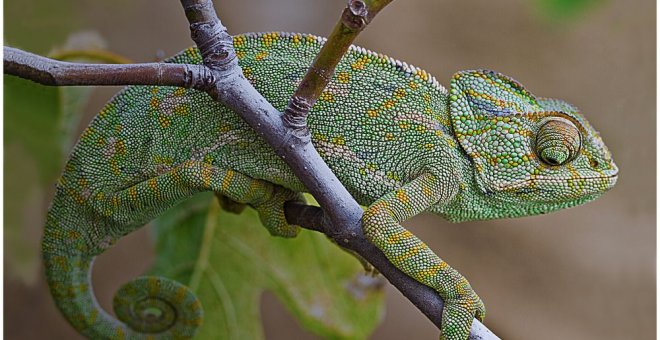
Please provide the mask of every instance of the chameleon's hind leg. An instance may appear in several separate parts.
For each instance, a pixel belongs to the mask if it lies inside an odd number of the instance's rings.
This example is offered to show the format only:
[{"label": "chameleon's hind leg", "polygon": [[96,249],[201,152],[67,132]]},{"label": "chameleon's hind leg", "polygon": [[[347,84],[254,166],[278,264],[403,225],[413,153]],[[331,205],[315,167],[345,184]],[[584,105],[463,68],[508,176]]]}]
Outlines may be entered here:
[{"label": "chameleon's hind leg", "polygon": [[[203,191],[214,191],[218,196],[226,197],[226,202],[232,201],[229,205],[233,208],[243,205],[248,205],[257,210],[261,221],[271,234],[278,236],[291,237],[296,236],[299,230],[298,226],[289,225],[286,221],[284,213],[284,203],[291,200],[305,201],[300,194],[269,182],[252,178],[239,172],[229,169],[224,169],[199,161],[188,161],[159,176],[142,182],[114,194],[106,200],[106,211],[104,215],[114,218],[117,225],[135,225],[129,221],[121,221],[121,216],[135,216],[135,212],[142,211],[147,215],[156,215],[176,202],[181,199]],[[126,234],[132,230],[126,230],[121,234]]]},{"label": "chameleon's hind leg", "polygon": [[226,196],[216,192],[215,195],[218,201],[221,208],[226,211],[231,213],[238,214],[242,213],[242,212],[248,204],[237,202],[231,199]]}]

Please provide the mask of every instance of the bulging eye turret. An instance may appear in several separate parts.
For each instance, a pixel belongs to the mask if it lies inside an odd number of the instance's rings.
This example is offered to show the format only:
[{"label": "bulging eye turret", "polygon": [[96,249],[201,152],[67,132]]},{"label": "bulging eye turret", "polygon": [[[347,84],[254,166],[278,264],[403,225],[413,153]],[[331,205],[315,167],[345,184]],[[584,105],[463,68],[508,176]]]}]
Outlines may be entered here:
[{"label": "bulging eye turret", "polygon": [[552,117],[543,122],[538,132],[536,139],[536,151],[537,155],[542,162],[551,166],[556,166],[563,165],[573,160],[577,155],[581,146],[581,140],[579,131],[575,125],[566,118]]}]

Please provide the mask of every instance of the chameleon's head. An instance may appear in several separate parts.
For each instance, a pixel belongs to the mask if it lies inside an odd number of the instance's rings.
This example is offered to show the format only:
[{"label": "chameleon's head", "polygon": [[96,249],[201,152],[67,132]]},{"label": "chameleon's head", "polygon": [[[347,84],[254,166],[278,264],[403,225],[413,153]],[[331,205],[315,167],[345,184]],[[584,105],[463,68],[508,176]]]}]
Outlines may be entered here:
[{"label": "chameleon's head", "polygon": [[524,211],[512,212],[508,214],[518,216],[541,213],[583,203],[595,198],[612,187],[616,182],[618,170],[600,136],[576,108],[562,100],[536,98],[515,80],[492,71],[478,70],[459,72],[452,78],[450,96],[450,112],[455,135],[461,146],[470,158],[474,167],[476,182],[482,193],[494,199],[527,206]]}]

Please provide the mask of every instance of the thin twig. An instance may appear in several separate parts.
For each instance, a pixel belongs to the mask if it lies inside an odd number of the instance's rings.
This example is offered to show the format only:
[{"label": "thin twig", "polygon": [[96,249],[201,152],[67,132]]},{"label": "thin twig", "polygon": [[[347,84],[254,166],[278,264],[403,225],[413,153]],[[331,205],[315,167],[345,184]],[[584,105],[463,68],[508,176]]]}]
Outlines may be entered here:
[{"label": "thin twig", "polygon": [[348,0],[348,4],[327,40],[311,65],[292,96],[284,112],[283,118],[285,126],[293,128],[297,137],[307,140],[309,132],[306,127],[306,117],[333,76],[337,65],[359,33],[363,30],[379,11],[393,0]]},{"label": "thin twig", "polygon": [[83,85],[144,85],[177,86],[191,88],[205,87],[207,83],[214,83],[210,72],[202,65],[173,64],[161,63],[126,64],[90,64],[63,62],[40,56],[11,47],[4,47],[4,67],[5,73],[34,81],[41,84],[52,86]]}]

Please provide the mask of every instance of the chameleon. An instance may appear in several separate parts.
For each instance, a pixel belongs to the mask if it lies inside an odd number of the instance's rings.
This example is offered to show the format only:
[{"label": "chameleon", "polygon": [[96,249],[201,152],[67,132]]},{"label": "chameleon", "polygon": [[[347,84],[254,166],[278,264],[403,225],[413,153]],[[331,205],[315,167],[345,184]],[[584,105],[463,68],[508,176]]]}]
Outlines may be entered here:
[{"label": "chameleon", "polygon": [[[536,97],[516,80],[491,70],[471,70],[455,73],[447,89],[423,69],[353,45],[337,66],[334,76],[313,107],[307,122],[315,148],[357,202],[366,207],[362,220],[363,233],[404,273],[437,291],[444,300],[440,338],[467,339],[473,318],[484,318],[485,306],[466,279],[399,223],[421,212],[432,212],[452,222],[520,217],[543,214],[591,201],[615,185],[619,171],[601,137],[577,108],[561,100]],[[304,187],[269,146],[237,115],[202,92],[191,89],[160,86],[128,86],[107,103],[81,135],[66,164],[46,219],[42,248],[48,286],[59,310],[76,330],[90,338],[192,338],[203,317],[202,304],[187,287],[172,280],[153,276],[140,277],[120,287],[112,302],[116,318],[98,306],[90,282],[93,259],[114,244],[117,239],[143,226],[161,213],[196,193],[213,191],[225,209],[237,211],[248,205],[256,210],[264,227],[274,236],[295,237],[300,227],[287,224],[283,210],[286,201],[303,201]],[[242,34],[232,38],[244,76],[276,108],[282,111],[326,39],[308,34],[272,32]],[[166,62],[200,64],[202,60],[197,48],[188,48]]]}]

